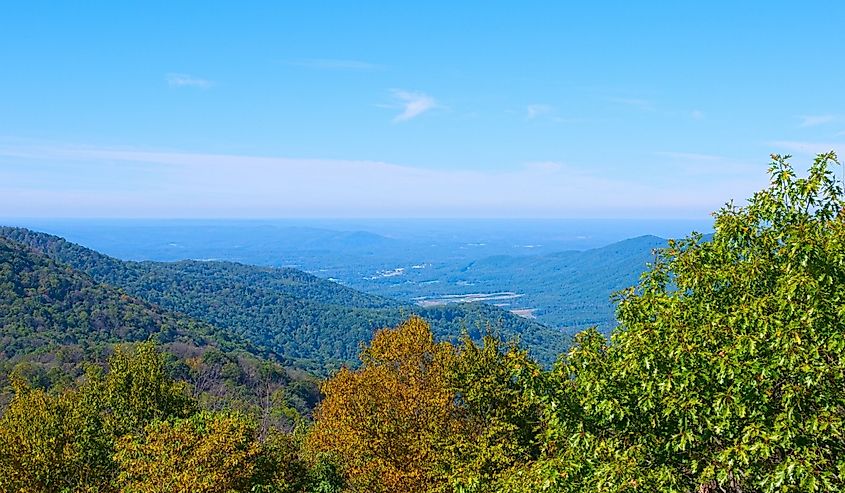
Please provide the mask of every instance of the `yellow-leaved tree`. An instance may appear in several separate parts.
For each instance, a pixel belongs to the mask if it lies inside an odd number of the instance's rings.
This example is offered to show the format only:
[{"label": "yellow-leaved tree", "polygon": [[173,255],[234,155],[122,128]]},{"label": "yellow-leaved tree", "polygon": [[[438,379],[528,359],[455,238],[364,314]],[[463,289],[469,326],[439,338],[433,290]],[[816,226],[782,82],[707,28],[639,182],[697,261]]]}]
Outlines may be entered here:
[{"label": "yellow-leaved tree", "polygon": [[262,450],[256,438],[257,426],[241,415],[225,413],[200,412],[188,418],[155,422],[147,426],[142,436],[127,435],[119,439],[115,458],[120,467],[119,482],[123,490],[129,492],[160,493],[178,492],[187,493],[224,493],[232,491],[248,491],[255,473],[255,466]]},{"label": "yellow-leaved tree", "polygon": [[434,465],[436,461],[437,445],[455,425],[452,409],[453,393],[449,390],[446,379],[449,366],[455,355],[453,345],[436,342],[425,320],[415,317],[393,329],[384,329],[377,332],[369,346],[364,348],[361,355],[362,365],[358,370],[343,369],[322,385],[325,398],[316,412],[316,421],[309,438],[309,445],[315,452],[331,454],[339,462],[349,490],[359,492],[422,492],[431,490],[438,480]]},{"label": "yellow-leaved tree", "polygon": [[29,387],[25,382],[14,379],[15,397],[0,418],[0,492],[95,491],[112,491],[109,484],[113,476],[113,464],[111,460],[111,437],[102,432],[102,421],[94,401],[86,393],[75,391],[53,393]]}]

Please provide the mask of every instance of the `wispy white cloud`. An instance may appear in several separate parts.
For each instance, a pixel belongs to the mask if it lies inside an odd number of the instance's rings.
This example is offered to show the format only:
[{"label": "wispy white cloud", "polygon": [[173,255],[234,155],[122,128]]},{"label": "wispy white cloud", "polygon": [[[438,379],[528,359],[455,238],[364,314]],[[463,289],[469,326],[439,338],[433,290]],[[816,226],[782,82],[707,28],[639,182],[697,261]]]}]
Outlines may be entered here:
[{"label": "wispy white cloud", "polygon": [[644,111],[655,111],[655,106],[653,101],[647,99],[637,98],[622,98],[614,97],[612,98],[608,98],[608,102],[609,101],[616,104],[623,105],[635,108]]},{"label": "wispy white cloud", "polygon": [[834,115],[827,114],[825,115],[802,115],[798,117],[801,121],[799,127],[810,127],[817,126],[833,122],[838,118]]},{"label": "wispy white cloud", "polygon": [[546,115],[551,114],[554,110],[553,106],[542,104],[531,104],[526,107],[526,118],[530,120]]},{"label": "wispy white cloud", "polygon": [[424,93],[419,92],[394,89],[391,93],[395,102],[394,104],[387,106],[403,110],[392,120],[396,123],[408,121],[417,117],[437,107],[438,103],[434,98]]},{"label": "wispy white cloud", "polygon": [[181,73],[168,73],[165,78],[169,86],[178,88],[181,87],[192,87],[204,89],[211,87],[214,83],[213,81]]},{"label": "wispy white cloud", "polygon": [[285,63],[289,65],[318,70],[337,70],[364,71],[380,69],[382,66],[364,61],[345,59],[332,59],[311,58],[307,59],[292,60]]}]

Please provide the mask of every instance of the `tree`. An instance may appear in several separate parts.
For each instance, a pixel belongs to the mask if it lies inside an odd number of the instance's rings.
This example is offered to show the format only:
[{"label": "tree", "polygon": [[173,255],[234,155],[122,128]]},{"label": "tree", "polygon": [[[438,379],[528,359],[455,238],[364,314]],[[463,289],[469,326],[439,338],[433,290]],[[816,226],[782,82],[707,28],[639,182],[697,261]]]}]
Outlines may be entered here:
[{"label": "tree", "polygon": [[42,492],[67,491],[111,491],[110,484],[114,474],[114,465],[111,460],[112,444],[110,437],[102,432],[102,421],[95,404],[79,392],[69,391],[59,394],[51,394],[44,390],[30,388],[20,380],[14,378],[15,396],[0,418],[0,491]]},{"label": "tree", "polygon": [[153,340],[136,345],[133,351],[128,352],[118,345],[109,361],[109,371],[104,377],[100,375],[92,375],[88,389],[98,395],[102,404],[106,427],[115,437],[128,433],[140,434],[148,424],[155,420],[188,417],[197,410],[196,402],[191,398],[187,383],[173,380],[168,371],[164,355],[159,353]]},{"label": "tree", "polygon": [[449,343],[436,343],[426,321],[415,317],[393,329],[382,329],[375,334],[370,345],[364,348],[361,355],[362,365],[358,370],[342,369],[323,384],[324,400],[316,411],[314,427],[308,440],[311,450],[336,457],[351,491],[366,492],[424,492],[432,488],[437,481],[434,469],[437,442],[454,426],[452,406],[453,395],[446,386],[446,372],[454,356],[454,349]]},{"label": "tree", "polygon": [[583,334],[547,381],[550,430],[546,458],[514,477],[513,485],[527,490],[580,491],[794,492],[841,491],[845,488],[845,220],[842,191],[829,168],[837,157],[832,153],[818,155],[806,178],[797,178],[786,157],[772,155],[771,187],[755,194],[743,208],[728,205],[716,214],[712,239],[696,233],[661,250],[638,286],[619,294],[618,325],[609,343],[594,331]]},{"label": "tree", "polygon": [[220,493],[250,491],[261,449],[257,439],[257,429],[254,423],[237,414],[201,412],[188,418],[154,422],[146,427],[143,435],[126,435],[119,440],[115,458],[120,467],[118,482],[125,492],[164,493],[178,492],[187,493]]},{"label": "tree", "polygon": [[117,438],[127,433],[142,434],[146,426],[154,420],[190,416],[195,408],[182,383],[175,382],[168,374],[163,355],[158,353],[153,342],[138,344],[133,353],[117,347],[109,362],[109,371],[104,375],[100,368],[90,367],[84,382],[77,390],[45,390],[32,388],[19,375],[13,375],[15,396],[0,418],[0,491],[111,491],[118,467],[112,458]]},{"label": "tree", "polygon": [[438,447],[437,461],[439,474],[445,478],[444,490],[468,493],[499,491],[499,480],[509,475],[514,467],[538,457],[542,421],[540,401],[532,391],[533,380],[541,374],[540,368],[534,360],[514,343],[506,344],[488,333],[478,345],[465,333],[446,375],[447,387],[453,394],[453,413],[457,421],[454,431],[445,437]]}]

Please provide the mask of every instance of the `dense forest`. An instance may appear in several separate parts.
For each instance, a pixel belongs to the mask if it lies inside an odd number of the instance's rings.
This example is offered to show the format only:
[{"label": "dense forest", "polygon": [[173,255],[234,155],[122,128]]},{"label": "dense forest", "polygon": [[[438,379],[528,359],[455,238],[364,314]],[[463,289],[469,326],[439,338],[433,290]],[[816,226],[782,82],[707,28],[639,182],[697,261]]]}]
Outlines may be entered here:
[{"label": "dense forest", "polygon": [[266,394],[276,392],[279,399],[288,384],[295,384],[283,399],[304,413],[308,413],[318,398],[317,380],[303,372],[286,366],[280,357],[257,348],[247,341],[213,326],[164,309],[130,296],[111,286],[96,283],[89,276],[52,260],[20,244],[0,238],[0,405],[10,399],[9,376],[14,374],[38,388],[60,388],[72,385],[75,380],[83,376],[88,365],[103,366],[117,344],[156,341],[168,354],[168,371],[192,384],[195,398],[218,407],[253,408],[266,405]]},{"label": "dense forest", "polygon": [[[359,365],[342,367],[321,384],[321,400],[310,414],[282,401],[277,407],[213,408],[197,399],[196,383],[172,371],[167,350],[151,341],[114,347],[105,366],[91,365],[74,381],[45,387],[15,371],[8,377],[15,395],[0,417],[0,491],[253,492],[603,492],[735,493],[845,491],[845,200],[830,168],[837,156],[830,153],[817,156],[807,176],[799,179],[785,156],[772,155],[771,186],[757,193],[743,206],[727,205],[716,213],[713,236],[694,235],[668,244],[636,285],[616,294],[618,326],[609,339],[593,328],[582,332],[548,369],[521,346],[492,335],[439,339],[427,321],[415,315],[391,328],[378,330],[359,352]],[[14,278],[27,267],[14,269],[2,288],[18,297],[53,299],[52,285],[18,288]],[[38,263],[25,249],[10,265]],[[60,264],[40,263],[60,271]]]},{"label": "dense forest", "polygon": [[0,228],[0,236],[26,245],[55,260],[84,272],[98,282],[115,286],[145,301],[208,323],[285,357],[298,367],[320,372],[354,361],[361,342],[369,339],[377,328],[393,326],[414,314],[429,320],[438,337],[455,339],[466,329],[476,338],[489,329],[508,339],[517,336],[533,355],[545,363],[550,363],[566,347],[567,337],[561,332],[490,305],[480,304],[464,304],[423,308],[360,292],[294,269],[261,267],[227,262],[127,262],[109,257],[54,236],[18,228]]}]

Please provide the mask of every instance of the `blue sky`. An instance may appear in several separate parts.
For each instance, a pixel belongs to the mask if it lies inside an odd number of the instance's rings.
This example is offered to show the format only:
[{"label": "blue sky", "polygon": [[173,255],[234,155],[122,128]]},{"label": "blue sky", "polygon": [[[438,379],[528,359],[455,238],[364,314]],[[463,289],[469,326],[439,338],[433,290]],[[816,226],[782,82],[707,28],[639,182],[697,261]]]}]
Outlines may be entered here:
[{"label": "blue sky", "polygon": [[742,200],[764,184],[769,153],[794,153],[796,166],[805,167],[814,152],[845,149],[845,7],[842,2],[515,2],[18,2],[4,2],[0,29],[0,217],[577,217],[702,218],[731,198]]}]

